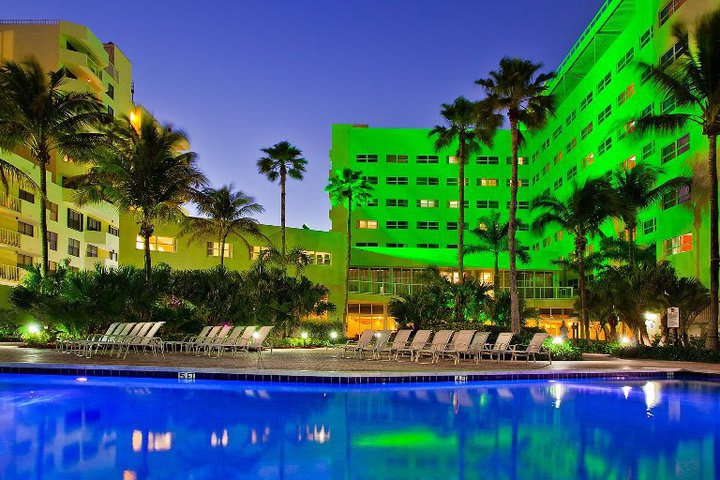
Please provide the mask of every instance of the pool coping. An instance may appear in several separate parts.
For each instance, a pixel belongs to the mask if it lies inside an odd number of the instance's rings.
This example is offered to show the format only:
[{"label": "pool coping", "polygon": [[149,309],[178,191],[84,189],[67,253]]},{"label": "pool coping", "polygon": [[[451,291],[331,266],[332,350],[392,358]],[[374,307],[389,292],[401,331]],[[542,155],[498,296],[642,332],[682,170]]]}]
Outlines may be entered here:
[{"label": "pool coping", "polygon": [[482,381],[533,380],[589,379],[676,379],[689,378],[709,380],[720,380],[720,373],[714,373],[678,368],[597,369],[547,370],[486,371],[480,372],[464,371],[420,372],[366,372],[257,369],[245,370],[201,367],[197,368],[162,366],[92,365],[46,363],[16,363],[0,363],[0,374],[29,374],[62,375],[84,377],[149,378],[176,379],[180,381],[209,380],[220,380],[254,382],[311,383],[346,385],[421,383],[461,383]]}]

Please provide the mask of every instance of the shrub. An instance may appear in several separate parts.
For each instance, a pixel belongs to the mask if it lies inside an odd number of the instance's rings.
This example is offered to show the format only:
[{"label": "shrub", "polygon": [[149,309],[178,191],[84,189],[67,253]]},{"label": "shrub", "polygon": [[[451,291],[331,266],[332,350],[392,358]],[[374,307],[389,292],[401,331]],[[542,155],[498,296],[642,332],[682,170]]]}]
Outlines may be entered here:
[{"label": "shrub", "polygon": [[651,347],[645,346],[633,346],[619,349],[618,356],[622,358],[635,359],[645,359],[660,360],[720,363],[720,352],[707,350],[703,348],[678,346],[655,346]]},{"label": "shrub", "polygon": [[553,339],[551,338],[544,343],[544,345],[550,352],[552,360],[565,361],[573,361],[582,360],[582,356],[583,352],[578,345],[571,341],[565,341],[559,344],[553,343]]}]

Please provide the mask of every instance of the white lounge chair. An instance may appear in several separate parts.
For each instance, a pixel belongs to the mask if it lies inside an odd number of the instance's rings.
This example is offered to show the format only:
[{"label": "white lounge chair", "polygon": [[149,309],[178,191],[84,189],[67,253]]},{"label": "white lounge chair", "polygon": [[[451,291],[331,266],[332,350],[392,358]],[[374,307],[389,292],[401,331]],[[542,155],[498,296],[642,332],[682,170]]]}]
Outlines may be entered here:
[{"label": "white lounge chair", "polygon": [[185,348],[187,344],[194,342],[202,338],[205,338],[212,328],[212,326],[204,326],[198,334],[194,335],[185,335],[181,340],[165,341],[164,344],[164,350],[174,352],[181,351]]},{"label": "white lounge chair", "polygon": [[422,349],[427,345],[432,333],[431,330],[418,330],[415,334],[410,344],[404,347],[398,348],[395,351],[395,360],[399,361],[401,356],[404,354],[409,354],[410,361],[414,360],[415,352]]},{"label": "white lounge chair", "polygon": [[209,357],[213,351],[217,351],[219,357],[226,348],[230,348],[238,341],[240,337],[246,329],[246,326],[235,326],[226,337],[222,338],[216,337],[207,347],[207,353]]},{"label": "white lounge chair", "polygon": [[256,331],[252,332],[251,336],[247,341],[244,347],[241,347],[242,350],[248,351],[254,351],[258,352],[258,361],[259,361],[261,353],[268,348],[272,353],[272,346],[266,346],[265,342],[269,334],[275,326],[262,326]]},{"label": "white lounge chair", "polygon": [[208,348],[217,341],[226,337],[232,327],[228,325],[223,325],[221,326],[214,327],[206,337],[197,341],[192,344],[192,348],[197,355],[200,355],[202,350],[204,350]]},{"label": "white lounge chair", "polygon": [[96,333],[88,335],[84,338],[80,339],[79,338],[71,339],[59,339],[56,343],[56,349],[63,352],[68,353],[70,349],[84,342],[100,340],[114,334],[117,329],[118,333],[128,323],[116,323],[111,324],[107,329],[105,333],[101,334]]},{"label": "white lounge chair", "polygon": [[478,356],[482,350],[486,347],[490,332],[486,332],[480,331],[475,334],[468,350],[469,355],[474,356],[477,361]]},{"label": "white lounge chair", "polygon": [[373,339],[375,331],[373,330],[364,330],[360,335],[356,342],[349,340],[347,342],[342,348],[341,354],[343,357],[347,357],[348,352],[355,352],[357,355],[362,349],[367,347]]},{"label": "white lounge chair", "polygon": [[99,354],[102,349],[103,352],[109,349],[112,350],[119,345],[121,341],[129,337],[138,335],[144,329],[149,329],[151,325],[149,322],[140,322],[138,323],[130,323],[118,333],[106,336],[103,338],[98,340],[80,343],[77,351],[78,355],[83,355],[89,358],[91,357],[94,349],[96,354]]},{"label": "white lounge chair", "polygon": [[475,330],[460,330],[454,334],[450,343],[444,348],[437,351],[434,360],[436,364],[440,358],[445,357],[452,358],[457,366],[462,355],[468,355],[473,338],[476,332]]},{"label": "white lounge chair", "polygon": [[364,352],[369,352],[372,354],[372,358],[375,359],[379,358],[378,355],[378,350],[383,349],[387,345],[392,332],[391,330],[383,330],[374,333],[374,340],[364,347],[359,349],[360,358],[362,358]]},{"label": "white lounge chair", "polygon": [[229,349],[233,352],[233,357],[237,352],[247,348],[253,341],[256,335],[260,335],[260,329],[256,326],[247,326],[244,330],[239,338],[231,345]]},{"label": "white lounge chair", "polygon": [[398,330],[393,338],[392,342],[387,343],[384,347],[376,349],[377,358],[381,359],[383,353],[387,353],[388,357],[387,361],[391,360],[397,350],[401,348],[406,348],[409,344],[409,340],[412,330],[408,329]]},{"label": "white lounge chair", "polygon": [[550,336],[546,333],[543,332],[534,334],[528,345],[524,347],[520,345],[513,345],[510,347],[512,360],[517,360],[524,357],[527,364],[532,358],[533,362],[537,362],[537,358],[540,356],[548,357],[547,358],[551,365],[552,363],[550,351],[544,347],[544,342]]},{"label": "white lounge chair", "polygon": [[159,351],[164,357],[163,343],[161,339],[155,337],[158,331],[166,322],[153,322],[148,330],[146,330],[144,334],[133,337],[129,337],[121,342],[121,347],[117,357],[119,357],[124,347],[124,358],[126,358],[128,353],[131,348],[138,352],[147,350],[148,348],[155,356]]},{"label": "white lounge chair", "polygon": [[486,345],[486,347],[480,351],[478,359],[488,355],[490,359],[497,358],[498,362],[507,354],[509,353],[510,342],[512,341],[513,333],[504,332],[499,334],[494,344],[490,345]]},{"label": "white lounge chair", "polygon": [[434,334],[432,341],[430,345],[415,352],[414,358],[416,363],[420,363],[420,359],[426,356],[431,357],[431,364],[437,361],[438,352],[446,348],[453,336],[454,330],[440,330]]}]

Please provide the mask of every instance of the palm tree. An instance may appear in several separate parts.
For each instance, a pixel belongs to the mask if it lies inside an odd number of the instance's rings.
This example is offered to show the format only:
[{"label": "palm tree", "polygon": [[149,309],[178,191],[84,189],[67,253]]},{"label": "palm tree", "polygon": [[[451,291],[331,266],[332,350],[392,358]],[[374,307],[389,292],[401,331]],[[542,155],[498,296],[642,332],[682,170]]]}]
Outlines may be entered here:
[{"label": "palm tree", "polygon": [[581,311],[581,321],[585,328],[585,338],[589,338],[589,318],[586,287],[585,252],[589,239],[598,235],[602,236],[600,228],[603,223],[610,215],[613,210],[614,198],[610,184],[602,179],[589,180],[581,186],[575,185],[569,199],[562,201],[549,195],[536,198],[533,203],[533,209],[541,211],[533,223],[533,228],[537,233],[542,233],[546,226],[553,224],[557,225],[574,236],[574,252],[578,267],[578,283]]},{"label": "palm tree", "polygon": [[[49,265],[47,235],[47,169],[53,157],[58,158],[63,155],[78,161],[86,161],[91,159],[105,140],[105,134],[96,129],[107,118],[99,101],[93,94],[61,91],[67,78],[65,69],[46,73],[36,59],[31,59],[20,63],[7,61],[0,65],[0,148],[7,150],[26,149],[40,169],[40,225],[42,262],[41,269],[42,275],[46,275]],[[17,168],[10,168],[5,161],[0,169],[18,178],[25,178]]]},{"label": "palm tree", "polygon": [[[465,250],[465,254],[483,253],[491,253],[494,258],[494,273],[493,284],[497,294],[500,285],[499,264],[499,259],[500,253],[509,251],[508,238],[508,230],[509,226],[507,222],[502,222],[500,212],[495,211],[491,215],[483,216],[478,219],[478,226],[470,231],[480,243],[467,246]],[[525,263],[529,261],[529,255],[524,249],[518,249],[517,254],[521,261]]]},{"label": "palm tree", "polygon": [[511,132],[512,159],[511,164],[511,193],[509,213],[509,226],[508,230],[511,280],[510,296],[511,300],[511,330],[517,333],[521,329],[517,278],[516,257],[517,249],[516,241],[517,219],[518,163],[518,150],[522,141],[520,130],[521,125],[530,131],[542,128],[555,110],[555,97],[547,93],[546,82],[555,77],[554,73],[536,73],[543,66],[524,59],[504,57],[500,62],[499,70],[490,72],[489,78],[480,79],[475,82],[483,88],[487,97],[479,103],[478,116],[489,117],[493,115],[506,114],[508,119]]},{"label": "palm tree", "polygon": [[258,262],[260,267],[267,265],[273,266],[278,268],[285,273],[291,268],[295,271],[296,276],[299,276],[307,266],[311,263],[311,259],[307,252],[300,247],[296,246],[290,249],[284,253],[272,245],[262,249],[258,258]]},{"label": "palm tree", "polygon": [[[652,75],[653,79],[667,99],[672,99],[678,109],[686,111],[647,116],[637,120],[636,125],[640,132],[652,129],[663,131],[673,131],[690,123],[698,124],[708,140],[708,168],[710,179],[710,291],[711,297],[708,334],[706,340],[706,349],[716,350],[720,347],[718,340],[718,315],[720,260],[720,242],[718,230],[718,220],[717,138],[720,133],[720,70],[717,65],[720,54],[720,9],[716,10],[698,19],[694,27],[694,45],[689,44],[681,52],[677,61],[669,65],[662,63],[656,66],[642,64]],[[679,22],[673,26],[673,32],[676,42],[681,45],[688,40],[688,28]]]},{"label": "palm tree", "polygon": [[[456,99],[452,104],[442,104],[441,114],[448,126],[437,125],[429,132],[429,136],[435,138],[434,146],[436,151],[446,148],[457,141],[458,145],[455,158],[458,165],[459,204],[458,209],[458,238],[457,253],[458,269],[460,282],[464,281],[464,263],[463,259],[465,222],[465,168],[469,155],[478,150],[480,143],[492,147],[493,137],[495,132],[495,128],[479,128],[477,120],[476,107],[474,103],[461,96]],[[482,125],[488,127],[487,121]]]},{"label": "palm tree", "polygon": [[198,191],[194,198],[200,217],[189,217],[185,220],[180,236],[190,236],[190,240],[205,240],[209,238],[217,239],[220,249],[220,266],[224,266],[224,257],[225,247],[228,236],[233,235],[240,239],[247,247],[251,247],[247,237],[266,238],[259,229],[259,222],[253,216],[263,212],[263,207],[252,198],[241,191],[235,191],[232,185],[227,185],[217,189],[209,187]]},{"label": "palm tree", "polygon": [[286,141],[282,141],[270,147],[261,149],[266,155],[259,159],[257,163],[258,172],[266,177],[271,183],[279,180],[281,191],[281,250],[283,254],[286,252],[286,182],[288,177],[298,180],[302,180],[307,160],[303,158],[301,150]]},{"label": "palm tree", "polygon": [[346,239],[346,262],[344,300],[342,319],[344,333],[347,333],[347,310],[349,291],[349,275],[351,263],[352,219],[352,208],[367,203],[371,198],[372,187],[362,175],[362,172],[347,168],[340,170],[336,170],[329,180],[325,190],[329,193],[331,200],[334,205],[343,205],[347,210]]},{"label": "palm tree", "polygon": [[691,180],[683,177],[675,178],[656,186],[658,176],[662,173],[661,169],[644,164],[639,164],[633,168],[615,171],[615,181],[614,190],[617,197],[618,210],[615,214],[623,221],[628,232],[629,252],[629,261],[631,265],[635,265],[635,241],[638,215],[641,211],[662,199],[664,195],[673,192],[679,188],[689,186]]},{"label": "palm tree", "polygon": [[186,217],[183,205],[193,199],[197,191],[205,185],[206,178],[196,165],[196,153],[187,150],[189,143],[187,135],[181,130],[175,129],[170,124],[162,124],[146,111],[140,110],[139,119],[122,116],[109,130],[110,146],[104,154],[97,158],[87,173],[71,179],[70,186],[77,188],[75,200],[79,205],[107,201],[123,212],[133,214],[139,227],[139,236],[143,238],[145,254],[144,266],[147,283],[151,282],[152,268],[150,238],[154,235],[155,221],[182,223]]}]

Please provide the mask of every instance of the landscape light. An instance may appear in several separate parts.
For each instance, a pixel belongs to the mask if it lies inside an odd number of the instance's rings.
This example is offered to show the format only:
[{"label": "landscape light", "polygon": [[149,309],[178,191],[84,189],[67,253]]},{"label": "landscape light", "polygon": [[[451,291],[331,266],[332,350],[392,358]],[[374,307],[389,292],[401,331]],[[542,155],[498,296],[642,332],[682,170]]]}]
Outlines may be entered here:
[{"label": "landscape light", "polygon": [[28,327],[28,332],[31,334],[35,334],[39,333],[41,327],[36,324],[30,324]]},{"label": "landscape light", "polygon": [[625,335],[624,335],[620,338],[620,342],[624,344],[626,344],[630,343],[630,338]]},{"label": "landscape light", "polygon": [[307,339],[309,335],[308,334],[308,333],[304,331],[300,333],[302,334],[300,335],[302,339]]},{"label": "landscape light", "polygon": [[553,336],[552,342],[553,344],[558,345],[563,344],[564,340],[562,336],[555,336],[554,338]]},{"label": "landscape light", "polygon": [[332,340],[334,340],[338,338],[338,333],[335,331],[331,331],[329,335]]}]

